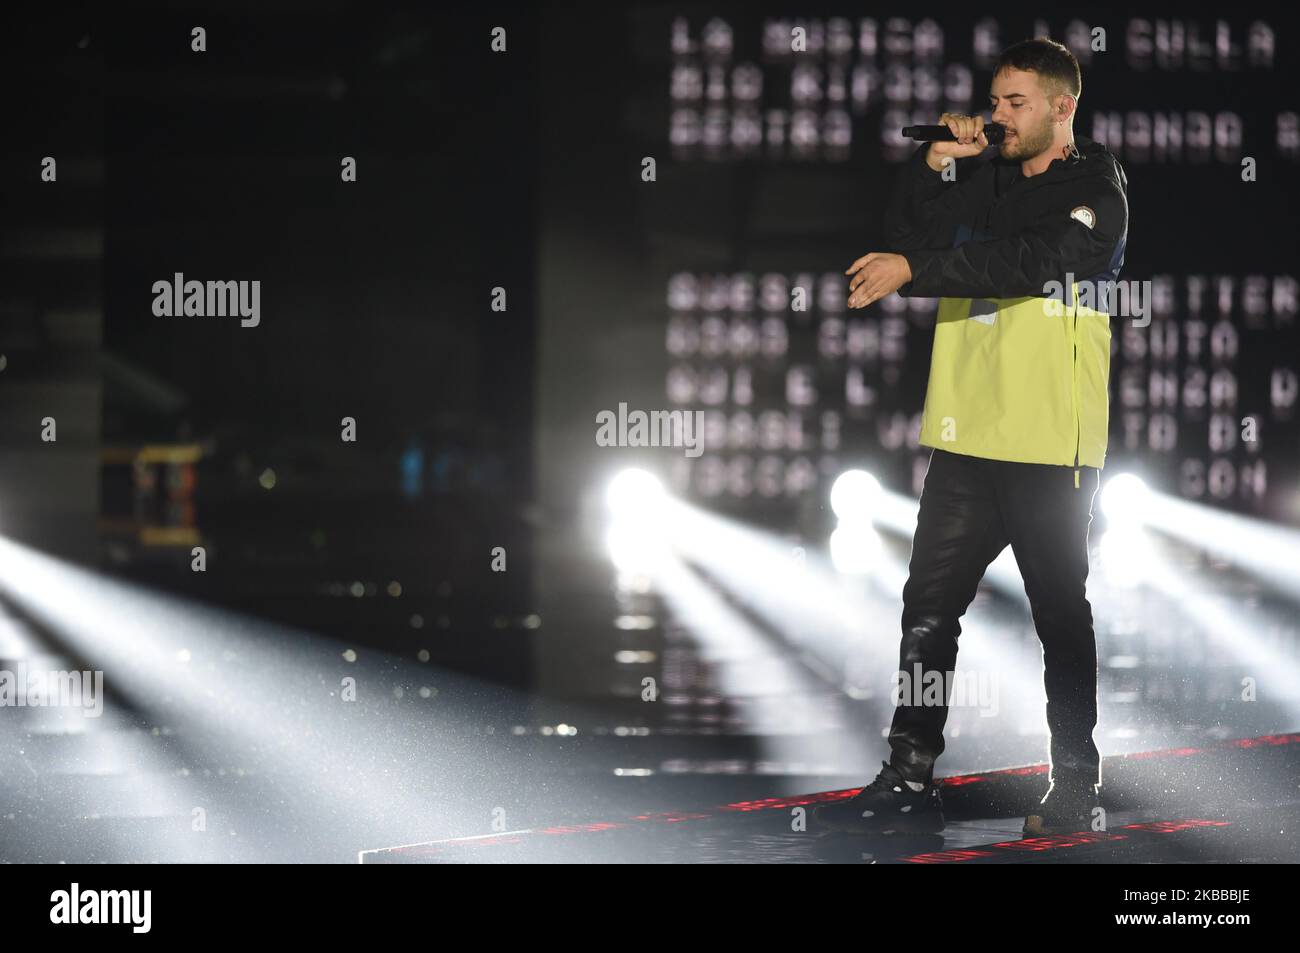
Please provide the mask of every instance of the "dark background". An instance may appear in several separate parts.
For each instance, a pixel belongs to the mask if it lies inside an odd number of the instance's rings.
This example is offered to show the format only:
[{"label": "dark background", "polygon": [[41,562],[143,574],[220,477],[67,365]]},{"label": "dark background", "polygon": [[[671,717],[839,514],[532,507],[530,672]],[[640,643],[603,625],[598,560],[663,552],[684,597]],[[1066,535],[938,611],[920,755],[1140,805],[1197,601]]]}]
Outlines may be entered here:
[{"label": "dark background", "polygon": [[[512,682],[526,678],[527,657],[518,635],[528,594],[525,514],[531,495],[537,125],[528,90],[536,72],[536,14],[525,5],[456,13],[414,4],[247,4],[131,5],[21,19],[6,35],[8,88],[22,121],[7,143],[6,375],[10,481],[27,495],[26,506],[6,505],[7,527],[48,547],[141,579],[275,618],[395,647],[416,625],[443,628],[445,659]],[[263,321],[244,329],[237,318],[158,319],[147,288],[179,271],[196,280],[261,279]],[[185,477],[165,465],[143,476],[101,457],[101,449],[198,445],[202,458]],[[189,572],[189,545],[143,543],[142,527],[190,527],[208,551],[209,573]],[[32,479],[31,464],[75,443],[78,458],[48,468],[61,485]],[[48,153],[60,158],[59,185],[41,189],[29,171]],[[32,408],[59,418],[59,444],[40,444]],[[510,30],[510,54],[491,59],[486,40],[497,19]],[[516,571],[490,574],[488,552],[506,546]],[[39,261],[31,235],[67,223]],[[509,293],[508,312],[489,310],[489,290],[499,284]],[[189,49],[194,24],[207,29],[207,53]],[[356,158],[357,182],[340,181],[340,159]],[[357,442],[339,440],[344,416],[357,420]],[[462,630],[492,630],[490,647]],[[192,492],[172,493],[171,482],[193,483]]]}]

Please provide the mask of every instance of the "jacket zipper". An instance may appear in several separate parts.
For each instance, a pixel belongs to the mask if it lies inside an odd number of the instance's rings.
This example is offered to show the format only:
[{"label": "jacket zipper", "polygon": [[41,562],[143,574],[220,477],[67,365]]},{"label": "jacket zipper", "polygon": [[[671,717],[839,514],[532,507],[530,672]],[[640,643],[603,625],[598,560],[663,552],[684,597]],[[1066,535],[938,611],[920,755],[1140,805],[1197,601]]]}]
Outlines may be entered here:
[{"label": "jacket zipper", "polygon": [[1079,467],[1079,455],[1081,443],[1081,427],[1077,376],[1078,378],[1077,357],[1078,348],[1077,335],[1077,313],[1078,305],[1077,292],[1072,286],[1072,296],[1074,300],[1072,341],[1073,347],[1072,374],[1072,401],[1076,425],[1076,450],[1074,464],[1074,486],[1077,490],[1080,486]]}]

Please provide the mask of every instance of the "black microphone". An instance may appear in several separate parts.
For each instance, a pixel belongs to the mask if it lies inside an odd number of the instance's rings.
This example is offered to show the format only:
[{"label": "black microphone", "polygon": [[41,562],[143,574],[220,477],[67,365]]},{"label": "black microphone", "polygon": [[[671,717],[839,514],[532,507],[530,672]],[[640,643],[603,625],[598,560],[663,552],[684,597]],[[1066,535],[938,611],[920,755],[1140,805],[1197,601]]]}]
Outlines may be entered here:
[{"label": "black microphone", "polygon": [[[921,125],[904,127],[901,132],[903,136],[912,140],[925,142],[946,141],[955,141],[955,137],[947,125]],[[991,146],[999,144],[1005,139],[1005,127],[997,123],[985,123],[982,130]]]}]

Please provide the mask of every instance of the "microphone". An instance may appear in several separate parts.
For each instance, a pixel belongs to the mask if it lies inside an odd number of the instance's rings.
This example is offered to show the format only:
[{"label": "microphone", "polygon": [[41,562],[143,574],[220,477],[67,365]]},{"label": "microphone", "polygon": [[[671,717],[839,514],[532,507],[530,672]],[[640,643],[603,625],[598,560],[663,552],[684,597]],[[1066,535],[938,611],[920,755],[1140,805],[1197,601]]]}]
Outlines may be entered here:
[{"label": "microphone", "polygon": [[[948,141],[955,141],[955,137],[946,125],[922,125],[904,127],[901,134],[906,138],[923,142]],[[999,144],[1005,139],[1005,127],[997,123],[985,123],[982,130],[991,146]]]}]

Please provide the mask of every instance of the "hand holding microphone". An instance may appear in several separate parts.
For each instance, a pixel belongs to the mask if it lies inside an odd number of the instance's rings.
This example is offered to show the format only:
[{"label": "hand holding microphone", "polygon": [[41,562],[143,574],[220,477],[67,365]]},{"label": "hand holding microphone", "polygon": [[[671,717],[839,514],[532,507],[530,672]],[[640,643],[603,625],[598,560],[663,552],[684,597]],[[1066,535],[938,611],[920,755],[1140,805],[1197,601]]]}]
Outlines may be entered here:
[{"label": "hand holding microphone", "polygon": [[[940,118],[940,126],[909,126],[902,130],[903,136],[930,143],[925,160],[935,172],[942,171],[947,158],[960,158],[979,155],[988,145],[1003,142],[1006,130],[1001,124],[985,123],[983,117],[944,113]],[[902,254],[874,252],[858,258],[844,273],[850,277],[848,308],[854,309],[864,308],[892,293],[914,278],[909,260]]]},{"label": "hand holding microphone", "polygon": [[[949,140],[931,140],[926,156],[927,164],[936,172],[943,170],[946,156],[955,159],[976,156],[983,152],[991,142],[1000,142],[1004,136],[1004,128],[995,124],[986,124],[982,116],[968,116],[944,112],[938,123],[953,137]],[[924,127],[909,127],[903,130],[904,135],[919,139],[929,139],[933,132]]]}]

